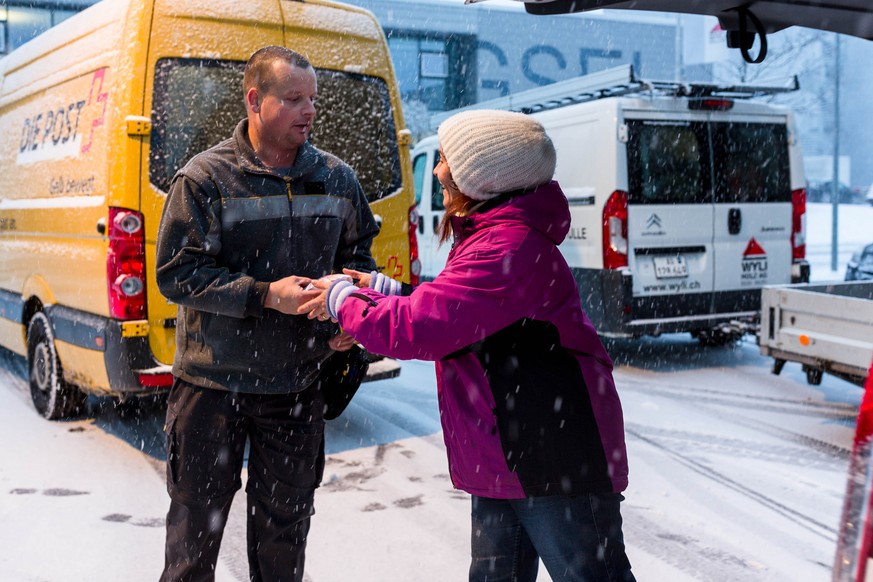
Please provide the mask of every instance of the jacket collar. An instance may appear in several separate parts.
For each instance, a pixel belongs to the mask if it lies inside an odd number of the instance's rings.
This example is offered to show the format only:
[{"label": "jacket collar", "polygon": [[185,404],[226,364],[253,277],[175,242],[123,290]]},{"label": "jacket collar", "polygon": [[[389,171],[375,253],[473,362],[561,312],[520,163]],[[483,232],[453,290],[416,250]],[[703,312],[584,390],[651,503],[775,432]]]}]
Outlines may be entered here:
[{"label": "jacket collar", "polygon": [[[243,119],[237,125],[233,134],[235,152],[241,168],[246,172],[258,174],[267,174],[282,177],[263,163],[256,155],[248,137],[248,119]],[[319,151],[308,140],[298,150],[294,164],[287,175],[292,180],[305,176],[318,167]]]},{"label": "jacket collar", "polygon": [[482,215],[514,198],[534,192],[537,188],[522,189],[506,192],[485,200],[473,206],[469,215],[463,216],[454,216],[450,217],[455,242],[461,236],[463,231],[472,227],[477,221],[478,215]]},{"label": "jacket collar", "polygon": [[557,182],[553,181],[535,188],[504,193],[474,207],[473,211],[467,216],[451,218],[451,222],[455,243],[479,229],[497,225],[523,224],[543,234],[559,245],[564,240],[569,230],[571,220],[568,202]]}]

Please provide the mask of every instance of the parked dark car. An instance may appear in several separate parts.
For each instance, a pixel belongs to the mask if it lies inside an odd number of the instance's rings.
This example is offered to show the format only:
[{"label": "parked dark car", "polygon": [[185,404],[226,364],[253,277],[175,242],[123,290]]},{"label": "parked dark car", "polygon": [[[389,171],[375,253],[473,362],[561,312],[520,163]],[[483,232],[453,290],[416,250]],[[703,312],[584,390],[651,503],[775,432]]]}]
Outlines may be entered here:
[{"label": "parked dark car", "polygon": [[[833,186],[830,180],[825,182],[809,182],[807,186],[807,202],[831,202],[833,193],[832,190]],[[851,188],[841,183],[839,185],[839,202],[842,204],[861,204],[865,203],[865,194],[859,190]]]},{"label": "parked dark car", "polygon": [[847,265],[845,281],[873,280],[873,244],[869,244],[861,248],[858,252],[854,253]]}]

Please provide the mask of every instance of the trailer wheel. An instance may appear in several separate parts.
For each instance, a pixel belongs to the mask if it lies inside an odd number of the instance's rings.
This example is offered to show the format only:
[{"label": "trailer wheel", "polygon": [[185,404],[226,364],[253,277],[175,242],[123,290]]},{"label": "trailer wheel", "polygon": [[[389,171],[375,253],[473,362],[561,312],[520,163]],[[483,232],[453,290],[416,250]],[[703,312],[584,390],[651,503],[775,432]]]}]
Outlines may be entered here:
[{"label": "trailer wheel", "polygon": [[780,375],[784,367],[786,360],[778,358],[774,358],[773,365],[771,370],[772,374],[776,375]]},{"label": "trailer wheel", "polygon": [[27,331],[27,352],[29,381],[33,403],[38,413],[48,420],[60,419],[75,415],[80,411],[85,400],[85,395],[75,387],[68,384],[64,381],[60,362],[55,347],[53,334],[49,320],[43,312],[38,312],[31,318]]},{"label": "trailer wheel", "polygon": [[809,385],[820,385],[822,381],[823,377],[823,370],[807,366],[804,366],[804,370],[806,374],[806,378]]}]

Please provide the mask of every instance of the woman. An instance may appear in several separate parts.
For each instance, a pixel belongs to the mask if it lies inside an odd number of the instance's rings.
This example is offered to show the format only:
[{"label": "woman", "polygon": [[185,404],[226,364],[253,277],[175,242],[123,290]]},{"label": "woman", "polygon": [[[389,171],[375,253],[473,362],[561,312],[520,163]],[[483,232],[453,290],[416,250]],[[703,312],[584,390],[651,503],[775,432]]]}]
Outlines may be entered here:
[{"label": "woman", "polygon": [[570,221],[568,202],[554,181],[555,149],[539,122],[523,114],[478,109],[454,115],[439,126],[440,161],[433,172],[443,186],[446,211],[440,228],[442,240],[454,238],[446,267],[432,283],[421,284],[410,296],[399,296],[400,285],[381,274],[345,273],[359,279],[360,289],[346,280],[318,283],[328,290],[325,308],[347,333],[371,351],[400,359],[436,360],[440,412],[452,480],[456,487],[472,494],[472,552],[470,581],[534,581],[540,557],[554,581],[634,581],[624,549],[619,506],[628,478],[621,405],[612,379],[612,363],[581,307],[577,284],[558,247],[568,232]]}]

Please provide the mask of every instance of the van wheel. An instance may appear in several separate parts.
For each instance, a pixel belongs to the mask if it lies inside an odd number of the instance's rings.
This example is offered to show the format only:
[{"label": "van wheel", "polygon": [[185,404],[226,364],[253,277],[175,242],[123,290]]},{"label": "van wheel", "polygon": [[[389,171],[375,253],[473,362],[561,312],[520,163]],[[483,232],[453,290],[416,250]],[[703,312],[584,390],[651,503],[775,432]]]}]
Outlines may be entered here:
[{"label": "van wheel", "polygon": [[731,346],[736,344],[742,340],[744,333],[733,331],[724,331],[718,328],[700,330],[692,332],[692,336],[698,340],[702,346],[711,347],[718,347]]},{"label": "van wheel", "polygon": [[66,418],[77,414],[83,406],[86,396],[75,387],[70,385],[64,381],[60,363],[55,347],[53,334],[49,320],[43,312],[38,312],[32,317],[27,330],[27,349],[29,381],[33,403],[37,412],[45,418],[51,420]]}]

